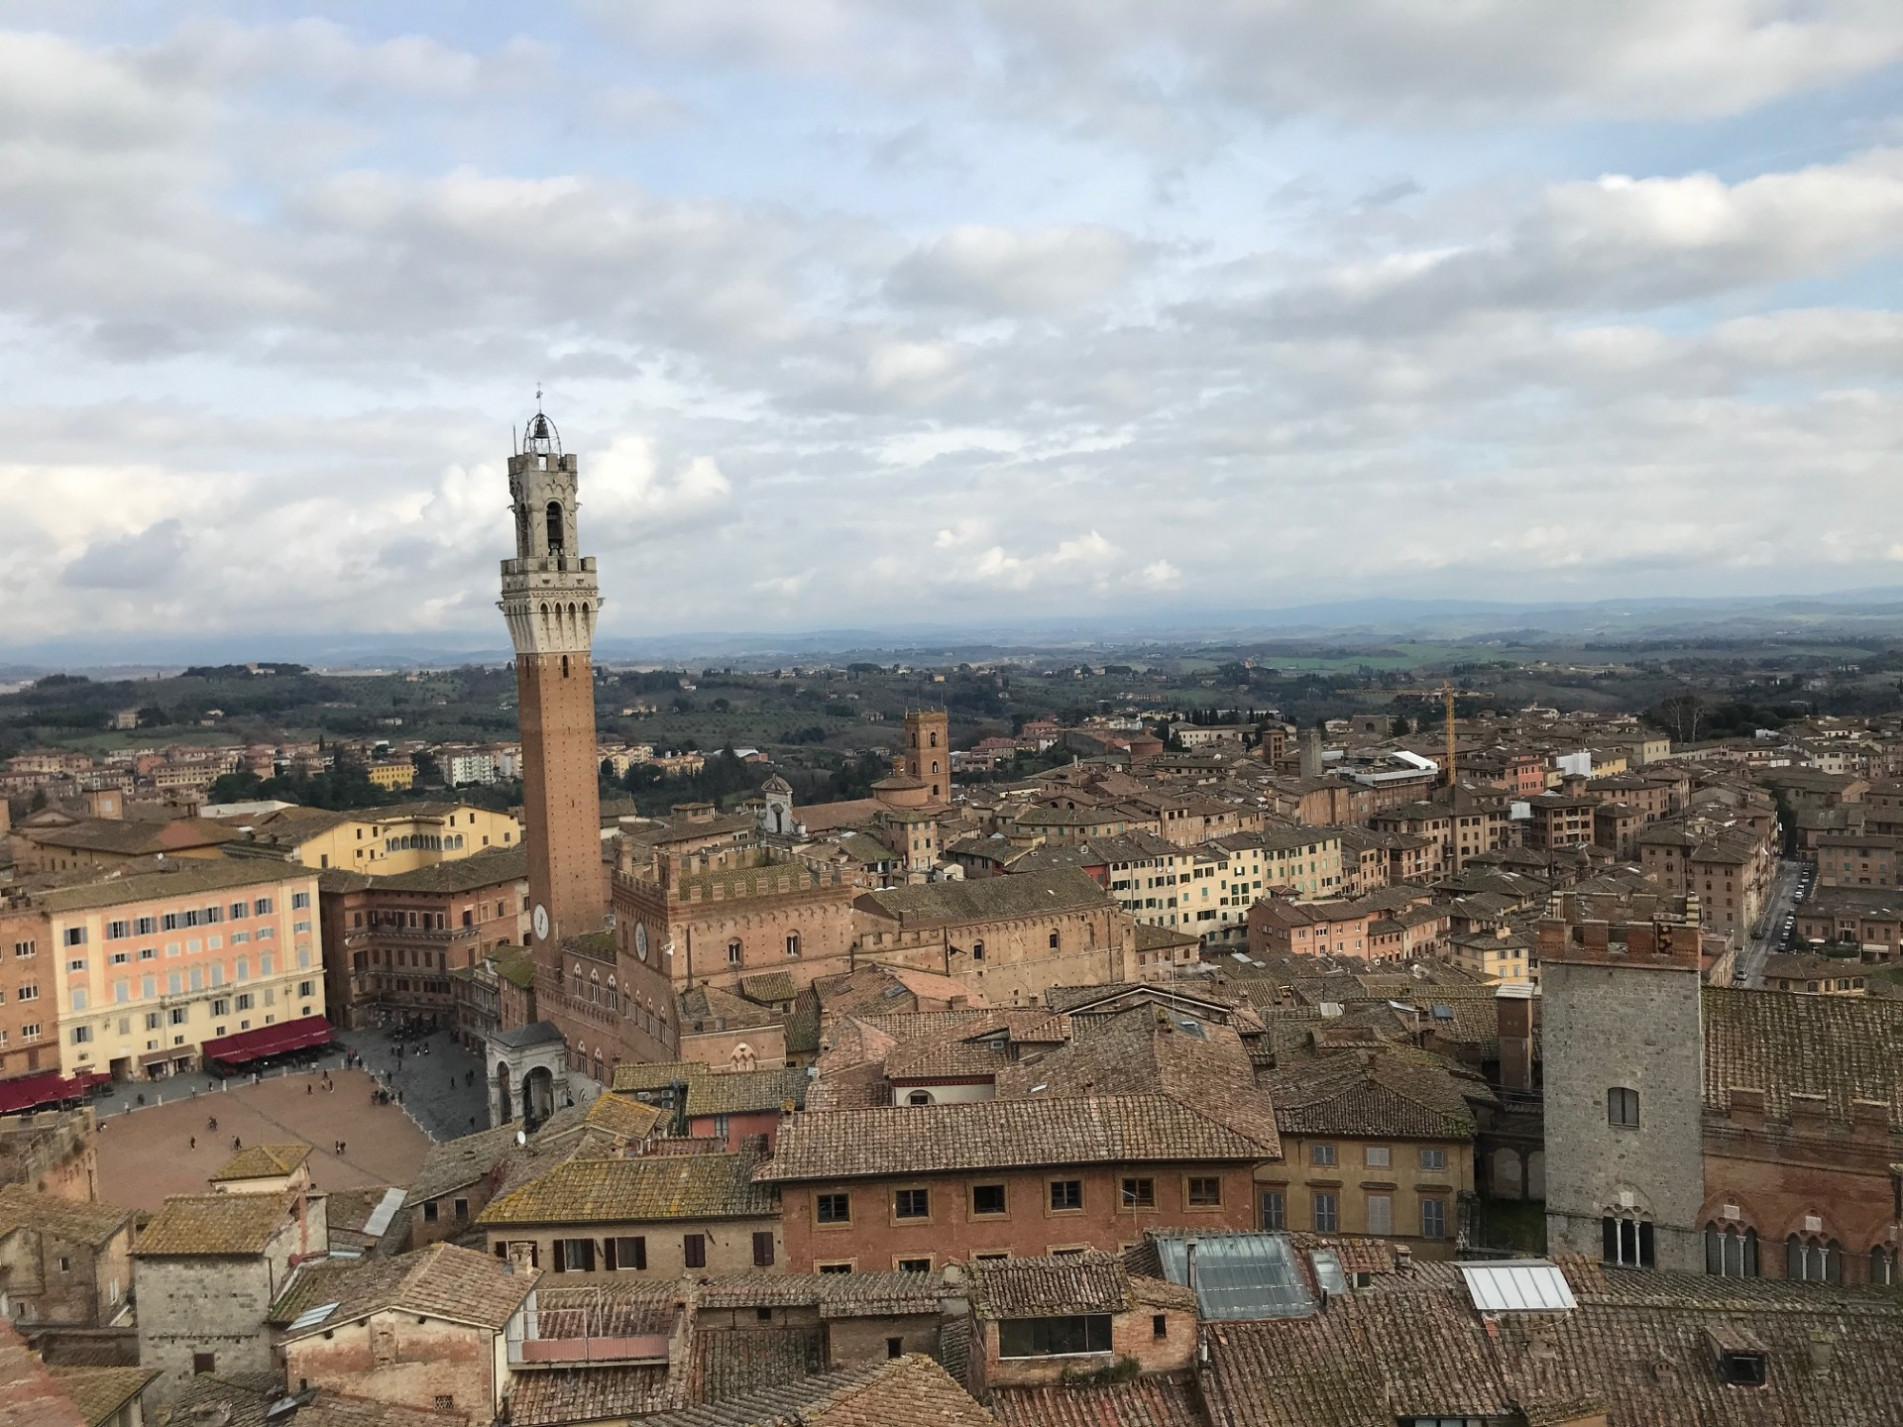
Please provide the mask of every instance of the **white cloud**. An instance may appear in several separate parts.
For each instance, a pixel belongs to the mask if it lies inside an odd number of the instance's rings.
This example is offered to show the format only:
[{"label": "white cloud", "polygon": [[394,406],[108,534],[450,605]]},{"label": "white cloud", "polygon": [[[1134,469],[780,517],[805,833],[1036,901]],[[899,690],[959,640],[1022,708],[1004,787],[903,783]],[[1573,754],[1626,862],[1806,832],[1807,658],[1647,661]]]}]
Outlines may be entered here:
[{"label": "white cloud", "polygon": [[955,227],[908,257],[894,272],[888,288],[897,300],[965,308],[1006,315],[1062,313],[1085,307],[1114,292],[1134,267],[1131,246],[1122,235],[1103,227],[1068,225],[1025,231],[1001,227],[966,224]]}]

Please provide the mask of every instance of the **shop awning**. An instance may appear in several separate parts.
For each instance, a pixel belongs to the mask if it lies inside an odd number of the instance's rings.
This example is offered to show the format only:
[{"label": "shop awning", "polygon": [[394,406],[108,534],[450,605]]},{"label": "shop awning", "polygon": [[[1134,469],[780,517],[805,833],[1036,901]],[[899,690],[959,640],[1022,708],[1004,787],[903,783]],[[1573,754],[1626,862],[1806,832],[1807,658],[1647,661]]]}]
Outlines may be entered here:
[{"label": "shop awning", "polygon": [[231,1065],[247,1063],[275,1055],[329,1044],[335,1035],[326,1017],[312,1016],[205,1041],[200,1048],[203,1059]]},{"label": "shop awning", "polygon": [[101,1073],[82,1071],[68,1078],[56,1070],[0,1081],[0,1114],[11,1114],[85,1096],[92,1086],[106,1081],[109,1077]]}]

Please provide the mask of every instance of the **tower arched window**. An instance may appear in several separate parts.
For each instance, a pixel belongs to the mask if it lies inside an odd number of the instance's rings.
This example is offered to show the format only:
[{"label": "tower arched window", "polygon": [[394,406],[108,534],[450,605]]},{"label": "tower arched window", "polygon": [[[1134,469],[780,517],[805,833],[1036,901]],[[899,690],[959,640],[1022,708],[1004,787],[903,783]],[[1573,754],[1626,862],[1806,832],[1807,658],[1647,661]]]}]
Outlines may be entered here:
[{"label": "tower arched window", "polygon": [[561,554],[565,547],[563,509],[559,501],[550,501],[546,508],[546,534],[549,554]]},{"label": "tower arched window", "polygon": [[568,654],[564,654],[561,658],[561,677],[565,679],[570,676],[570,662]]},{"label": "tower arched window", "polygon": [[1753,1278],[1759,1276],[1758,1238],[1755,1230],[1734,1225],[1721,1226],[1714,1222],[1707,1224],[1705,1231],[1705,1246],[1708,1274],[1734,1278]]},{"label": "tower arched window", "polygon": [[1655,1264],[1654,1227],[1650,1220],[1635,1217],[1607,1216],[1602,1219],[1602,1257],[1605,1264],[1626,1267],[1652,1268]]},{"label": "tower arched window", "polygon": [[1843,1279],[1843,1251],[1840,1243],[1834,1239],[1826,1240],[1814,1235],[1801,1235],[1793,1233],[1786,1239],[1786,1278],[1799,1281],[1841,1283]]},{"label": "tower arched window", "polygon": [[1879,1245],[1870,1250],[1868,1258],[1868,1281],[1871,1285],[1890,1287],[1898,1284],[1898,1256],[1895,1250]]}]

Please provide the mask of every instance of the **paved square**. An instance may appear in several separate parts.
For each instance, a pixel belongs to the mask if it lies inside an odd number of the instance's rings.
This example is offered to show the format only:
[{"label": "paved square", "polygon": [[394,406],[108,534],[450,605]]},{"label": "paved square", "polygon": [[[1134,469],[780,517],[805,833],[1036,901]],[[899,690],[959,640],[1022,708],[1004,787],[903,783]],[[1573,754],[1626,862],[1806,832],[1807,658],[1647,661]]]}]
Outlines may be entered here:
[{"label": "paved square", "polygon": [[[232,1156],[234,1136],[245,1145],[298,1142],[312,1145],[311,1174],[318,1190],[412,1183],[431,1142],[399,1106],[372,1104],[373,1079],[364,1071],[331,1069],[335,1091],[325,1092],[320,1072],[271,1077],[256,1085],[235,1079],[227,1092],[208,1091],[172,1102],[102,1119],[98,1147],[100,1200],[130,1208],[157,1210],[169,1194],[211,1192],[207,1180]],[[346,1142],[346,1155],[341,1160],[331,1151],[338,1140]],[[215,1133],[207,1125],[213,1116],[219,1124]]]}]

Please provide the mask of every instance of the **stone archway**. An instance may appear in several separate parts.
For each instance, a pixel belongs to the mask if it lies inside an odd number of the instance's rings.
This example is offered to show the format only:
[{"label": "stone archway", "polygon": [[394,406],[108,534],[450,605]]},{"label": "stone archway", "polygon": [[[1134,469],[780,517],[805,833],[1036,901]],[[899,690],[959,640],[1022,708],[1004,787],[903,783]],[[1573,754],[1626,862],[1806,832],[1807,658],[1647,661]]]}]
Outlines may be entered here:
[{"label": "stone archway", "polygon": [[522,1078],[521,1087],[522,1109],[526,1127],[532,1130],[544,1123],[552,1114],[555,1107],[553,1075],[546,1067],[537,1066],[529,1070]]},{"label": "stone archway", "polygon": [[496,1066],[494,1079],[495,1109],[492,1122],[496,1124],[505,1124],[514,1118],[511,1089],[511,1071],[508,1063],[504,1062]]}]

